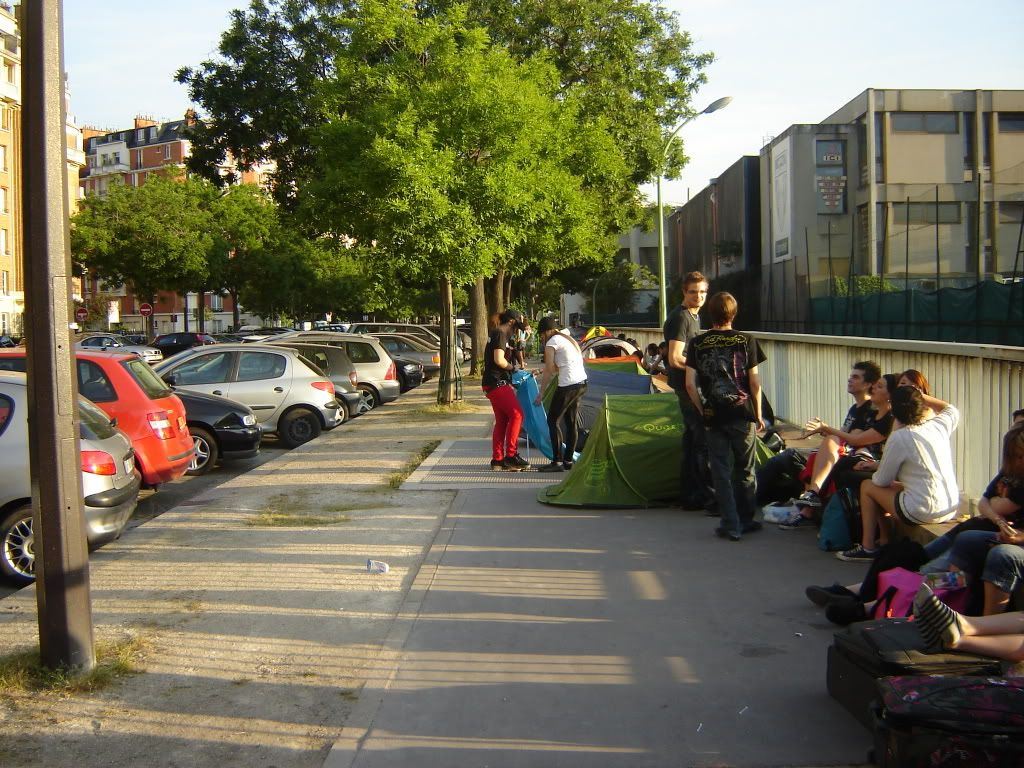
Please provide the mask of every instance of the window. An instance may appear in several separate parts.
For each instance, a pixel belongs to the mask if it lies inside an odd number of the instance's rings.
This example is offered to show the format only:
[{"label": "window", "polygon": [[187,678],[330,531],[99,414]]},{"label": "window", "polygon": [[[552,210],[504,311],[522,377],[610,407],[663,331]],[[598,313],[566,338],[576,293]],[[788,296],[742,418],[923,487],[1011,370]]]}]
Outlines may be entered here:
[{"label": "window", "polygon": [[130,375],[145,393],[149,399],[154,400],[165,398],[172,394],[163,380],[154,373],[148,363],[138,358],[122,362],[122,367],[126,369]]},{"label": "window", "polygon": [[2,291],[3,295],[9,295],[10,290],[9,285],[9,271],[5,270],[0,273],[0,291]]},{"label": "window", "polygon": [[0,212],[8,213],[8,191],[6,187],[0,187]]},{"label": "window", "polygon": [[145,128],[141,128],[136,131],[136,140],[139,142],[144,142],[146,134]]},{"label": "window", "polygon": [[347,352],[351,361],[356,364],[365,363],[378,362],[380,358],[373,346],[367,343],[357,342],[348,342],[346,345]]},{"label": "window", "polygon": [[[961,220],[961,207],[959,202],[942,202],[938,203],[909,203],[909,225],[936,224],[959,224]],[[898,227],[908,222],[908,212],[906,203],[893,203],[893,225]]]},{"label": "window", "polygon": [[10,108],[6,107],[2,107],[0,110],[0,129],[8,132],[11,128],[11,116],[12,112]]},{"label": "window", "polygon": [[1017,113],[1007,112],[998,114],[998,129],[1000,133],[1017,132],[1024,132],[1024,113]]},{"label": "window", "polygon": [[258,352],[242,352],[236,381],[253,381],[280,378],[285,372],[287,365],[285,356],[270,353]]},{"label": "window", "polygon": [[214,293],[210,295],[210,309],[215,312],[219,312],[223,310],[223,297],[219,294]]},{"label": "window", "polygon": [[94,402],[109,402],[117,399],[116,391],[105,373],[100,366],[93,362],[79,359],[76,363],[76,369],[80,394]]},{"label": "window", "polygon": [[964,124],[963,137],[964,157],[963,164],[965,170],[973,169],[974,165],[975,141],[975,113],[964,113]]},{"label": "window", "polygon": [[946,112],[897,112],[892,114],[892,128],[895,133],[946,133],[950,134],[958,132],[958,113]]},{"label": "window", "polygon": [[15,83],[15,65],[10,62],[5,62],[4,65],[6,81],[9,83]]},{"label": "window", "polygon": [[174,368],[170,373],[176,377],[176,383],[183,385],[190,385],[213,384],[226,382],[231,371],[232,353],[228,352],[219,352],[198,356]]},{"label": "window", "polygon": [[171,160],[171,144],[165,144],[163,148],[163,160]]},{"label": "window", "polygon": [[7,160],[7,149],[6,145],[0,144],[0,170],[4,171],[8,171]]},{"label": "window", "polygon": [[7,238],[8,234],[8,230],[4,228],[5,229],[0,229],[0,253],[6,254],[9,253],[8,246]]},{"label": "window", "polygon": [[135,168],[143,168],[144,152],[140,148],[139,150],[135,150]]}]

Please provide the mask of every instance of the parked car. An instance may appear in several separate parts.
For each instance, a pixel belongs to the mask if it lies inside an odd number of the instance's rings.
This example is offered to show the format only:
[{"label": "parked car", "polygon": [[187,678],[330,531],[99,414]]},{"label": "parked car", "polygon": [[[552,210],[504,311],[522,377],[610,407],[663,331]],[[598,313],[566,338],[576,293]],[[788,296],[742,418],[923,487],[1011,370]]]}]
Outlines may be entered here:
[{"label": "parked car", "polygon": [[[144,486],[153,488],[184,476],[192,459],[195,445],[187,430],[184,404],[137,355],[121,352],[77,351],[75,366],[79,393],[97,405],[112,418],[117,419],[117,426],[129,436],[135,451],[135,461],[141,473]],[[25,349],[0,350],[0,370],[25,371]]]},{"label": "parked car", "polygon": [[414,336],[421,339],[430,345],[440,347],[440,336],[426,326],[409,323],[387,322],[363,322],[352,324],[349,329],[349,333],[369,334],[378,333],[399,333]]},{"label": "parked car", "polygon": [[293,448],[317,437],[323,429],[330,429],[341,423],[340,406],[336,398],[334,385],[311,363],[294,350],[265,344],[218,344],[213,346],[195,347],[165,361],[154,369],[168,384],[176,388],[222,396],[242,403],[252,409],[262,432],[275,434],[284,446]]},{"label": "parked car", "polygon": [[149,345],[132,343],[122,336],[113,334],[97,334],[85,334],[73,345],[75,349],[88,350],[110,350],[137,354],[144,360],[151,365],[161,361],[164,356],[161,350]]},{"label": "parked car", "polygon": [[153,342],[153,346],[160,350],[165,358],[171,357],[182,351],[197,346],[216,344],[217,340],[208,334],[195,332],[176,332],[158,336]]},{"label": "parked car", "polygon": [[396,367],[396,371],[400,386],[400,392],[404,393],[420,385],[424,380],[424,370],[423,365],[413,360],[398,355],[392,357]]},{"label": "parked car", "polygon": [[423,368],[423,381],[428,381],[439,374],[441,359],[440,351],[436,348],[422,342],[417,338],[403,334],[381,333],[374,333],[373,336],[378,339],[383,347],[394,360],[400,357],[407,360],[413,360],[421,364]]},{"label": "parked car", "polygon": [[136,345],[141,345],[148,346],[148,340],[145,334],[121,332],[120,335],[121,339],[125,344]]},{"label": "parked car", "polygon": [[[107,414],[84,398],[80,398],[78,410],[85,532],[91,550],[120,536],[136,507],[142,478],[135,466],[132,443]],[[25,373],[3,372],[0,376],[0,452],[5,457],[0,464],[0,573],[20,585],[34,580],[35,552],[29,459],[29,439],[27,415],[27,385]]]},{"label": "parked car", "polygon": [[[456,345],[460,352],[460,357],[459,362],[465,362],[469,360],[471,356],[472,346],[472,337],[463,329],[463,325],[455,328],[455,335]],[[440,338],[440,325],[426,325],[425,327],[433,332]]]},{"label": "parked car", "polygon": [[315,331],[295,331],[280,335],[276,340],[291,341],[300,339],[305,342],[343,347],[356,368],[358,380],[357,386],[365,393],[369,407],[374,408],[398,398],[400,393],[400,384],[398,380],[397,367],[377,339],[371,336],[346,333]]},{"label": "parked car", "polygon": [[359,389],[357,373],[355,367],[347,355],[346,351],[341,347],[295,341],[270,339],[267,343],[284,346],[294,349],[311,362],[331,380],[335,387],[336,396],[343,407],[339,414],[342,423],[348,419],[368,412],[371,408],[363,391]]},{"label": "parked car", "polygon": [[238,332],[242,337],[242,341],[251,343],[263,341],[281,334],[287,333],[293,330],[288,328],[280,327],[261,327],[243,326]]},{"label": "parked car", "polygon": [[244,341],[244,337],[240,334],[232,333],[215,333],[211,336],[219,343],[240,343]]},{"label": "parked car", "polygon": [[250,458],[258,455],[262,434],[253,411],[248,406],[226,398],[182,389],[174,391],[185,407],[188,430],[195,444],[195,453],[186,473],[190,475],[202,475],[212,470],[219,461],[229,461]]}]

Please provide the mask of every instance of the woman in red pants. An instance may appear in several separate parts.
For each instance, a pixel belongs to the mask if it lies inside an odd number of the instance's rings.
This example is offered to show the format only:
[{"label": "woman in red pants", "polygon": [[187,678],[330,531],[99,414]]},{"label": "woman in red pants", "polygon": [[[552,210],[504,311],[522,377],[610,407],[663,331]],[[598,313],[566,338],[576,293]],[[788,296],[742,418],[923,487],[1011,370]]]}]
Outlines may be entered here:
[{"label": "woman in red pants", "polygon": [[521,471],[531,465],[518,454],[518,440],[524,415],[517,400],[511,380],[512,374],[516,369],[512,351],[511,338],[514,331],[525,331],[528,327],[523,315],[518,310],[508,309],[499,316],[499,326],[491,333],[485,349],[482,387],[494,411],[495,423],[492,439],[492,459],[490,463],[492,471]]}]

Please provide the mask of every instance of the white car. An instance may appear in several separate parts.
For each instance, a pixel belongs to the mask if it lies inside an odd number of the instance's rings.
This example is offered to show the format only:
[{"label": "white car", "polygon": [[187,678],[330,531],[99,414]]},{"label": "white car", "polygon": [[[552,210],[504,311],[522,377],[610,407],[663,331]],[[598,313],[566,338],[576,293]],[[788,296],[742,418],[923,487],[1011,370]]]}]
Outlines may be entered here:
[{"label": "white car", "polygon": [[[86,535],[91,550],[120,536],[136,507],[142,477],[135,467],[134,452],[129,438],[112,424],[110,417],[85,398],[80,398],[78,410]],[[24,585],[34,580],[35,554],[29,460],[26,377],[22,372],[0,372],[0,453],[4,458],[0,463],[0,570],[9,580]]]},{"label": "white car", "polygon": [[161,350],[148,345],[129,344],[119,337],[113,334],[91,334],[83,337],[74,344],[74,348],[89,351],[113,351],[135,353],[151,366],[163,360],[163,354]]},{"label": "white car", "polygon": [[276,435],[284,446],[292,448],[318,437],[323,429],[331,429],[344,421],[333,383],[295,350],[261,343],[223,343],[192,347],[157,365],[154,370],[167,384],[176,388],[226,397],[251,408],[262,431]]}]

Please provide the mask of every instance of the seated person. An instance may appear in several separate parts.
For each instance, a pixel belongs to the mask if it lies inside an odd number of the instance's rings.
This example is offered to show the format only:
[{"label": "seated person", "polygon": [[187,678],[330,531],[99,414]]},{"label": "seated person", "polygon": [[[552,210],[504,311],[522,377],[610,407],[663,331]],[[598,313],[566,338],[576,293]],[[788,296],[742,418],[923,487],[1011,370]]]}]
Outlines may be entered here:
[{"label": "seated person", "polygon": [[1024,661],[1024,613],[1017,611],[995,615],[976,617],[968,617],[948,607],[933,594],[927,584],[923,584],[914,599],[912,610],[915,622],[931,651],[959,650],[1014,662]]},{"label": "seated person", "polygon": [[[815,509],[821,506],[823,494],[836,474],[849,472],[856,467],[873,470],[875,464],[864,464],[865,460],[876,461],[881,454],[881,447],[892,428],[893,420],[890,411],[890,392],[894,390],[897,378],[894,373],[873,378],[873,371],[867,370],[862,375],[873,380],[865,388],[866,402],[852,407],[843,428],[831,427],[819,418],[812,419],[804,428],[806,434],[822,434],[826,437],[818,451],[811,459],[813,463],[807,488],[796,501],[798,511],[778,525],[780,529],[789,530],[810,524],[814,519]],[[865,472],[860,479],[870,474]]]},{"label": "seated person", "polygon": [[651,375],[658,373],[658,365],[660,362],[660,356],[658,350],[658,345],[654,343],[647,344],[646,352],[643,357],[642,364],[645,370]]},{"label": "seated person", "polygon": [[[862,562],[872,561],[877,554],[875,543],[876,528],[880,544],[887,543],[889,531],[884,516],[895,515],[908,524],[915,525],[947,521],[955,516],[959,508],[959,495],[952,458],[950,439],[959,422],[959,411],[948,403],[923,394],[913,386],[898,387],[890,399],[895,424],[878,467],[870,481],[861,484],[860,503],[862,522],[862,543],[836,555],[843,561]],[[924,420],[928,407],[937,414],[932,418]]]}]

